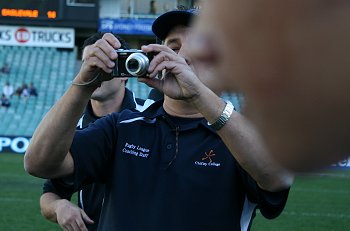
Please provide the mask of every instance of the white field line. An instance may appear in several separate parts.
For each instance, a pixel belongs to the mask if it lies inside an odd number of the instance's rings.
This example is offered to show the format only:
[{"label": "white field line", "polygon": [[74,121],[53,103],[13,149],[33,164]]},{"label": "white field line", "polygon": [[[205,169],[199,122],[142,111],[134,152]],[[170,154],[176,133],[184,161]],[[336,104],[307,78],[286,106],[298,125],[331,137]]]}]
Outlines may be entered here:
[{"label": "white field line", "polygon": [[295,216],[312,217],[318,217],[329,218],[346,219],[350,219],[350,214],[338,213],[323,213],[305,212],[300,212],[288,211],[284,211],[286,212],[282,212],[282,214],[290,216]]},{"label": "white field line", "polygon": [[0,197],[0,202],[18,202],[31,203],[35,201],[33,199],[19,198],[12,198]]},{"label": "white field line", "polygon": [[339,194],[344,194],[349,195],[350,193],[350,191],[348,190],[334,190],[326,188],[324,189],[314,189],[306,188],[308,189],[297,187],[293,187],[292,185],[291,189],[292,191],[297,192],[311,192],[316,193]]},{"label": "white field line", "polygon": [[[282,215],[291,216],[308,217],[317,217],[328,218],[345,219],[350,219],[350,214],[338,213],[324,213],[306,212],[302,212],[288,211],[284,211],[283,210]],[[257,214],[261,214],[262,213],[258,210],[257,209]]]},{"label": "white field line", "polygon": [[349,174],[337,173],[311,173],[307,174],[297,174],[297,176],[302,177],[308,178],[309,177],[332,177],[337,178],[350,179],[350,175]]}]

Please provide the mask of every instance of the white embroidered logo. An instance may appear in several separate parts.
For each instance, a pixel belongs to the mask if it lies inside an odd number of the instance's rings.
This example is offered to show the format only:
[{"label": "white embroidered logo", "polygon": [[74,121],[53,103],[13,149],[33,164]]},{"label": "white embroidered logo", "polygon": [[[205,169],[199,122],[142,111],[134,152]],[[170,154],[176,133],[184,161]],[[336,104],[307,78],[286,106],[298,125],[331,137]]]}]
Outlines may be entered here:
[{"label": "white embroidered logo", "polygon": [[[216,155],[213,150],[211,150],[207,153],[208,152],[205,152],[205,156],[201,159],[203,161],[195,161],[194,164],[200,166],[218,167],[222,164],[220,163],[215,162],[211,159]],[[207,162],[203,162],[206,160],[207,160]]]},{"label": "white embroidered logo", "polygon": [[149,156],[150,152],[151,151],[147,148],[137,145],[126,143],[125,142],[124,149],[123,147],[122,152],[129,155],[133,155],[138,157],[147,158]]}]

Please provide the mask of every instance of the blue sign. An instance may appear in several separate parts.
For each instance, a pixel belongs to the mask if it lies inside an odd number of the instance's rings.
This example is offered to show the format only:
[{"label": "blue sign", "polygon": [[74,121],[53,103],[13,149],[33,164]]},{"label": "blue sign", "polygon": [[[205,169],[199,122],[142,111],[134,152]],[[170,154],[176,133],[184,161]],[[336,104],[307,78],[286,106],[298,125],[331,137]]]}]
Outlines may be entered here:
[{"label": "blue sign", "polygon": [[349,157],[345,159],[340,161],[337,163],[332,165],[332,167],[336,168],[340,168],[341,169],[345,168],[349,169],[350,167],[350,157]]},{"label": "blue sign", "polygon": [[12,136],[0,136],[0,153],[4,152],[8,152],[24,154],[29,144],[31,138],[30,137],[18,136],[20,137]]},{"label": "blue sign", "polygon": [[102,32],[111,32],[117,34],[138,35],[147,35],[154,36],[154,35],[151,28],[153,23],[154,19],[117,19],[103,18],[99,20],[99,31]]}]

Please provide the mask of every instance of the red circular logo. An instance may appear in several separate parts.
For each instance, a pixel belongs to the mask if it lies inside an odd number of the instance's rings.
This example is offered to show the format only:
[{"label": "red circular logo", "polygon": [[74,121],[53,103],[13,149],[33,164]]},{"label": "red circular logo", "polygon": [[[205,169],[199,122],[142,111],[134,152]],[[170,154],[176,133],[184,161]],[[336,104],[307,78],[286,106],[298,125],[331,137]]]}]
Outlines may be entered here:
[{"label": "red circular logo", "polygon": [[15,38],[17,42],[21,43],[25,43],[29,41],[30,37],[30,32],[25,28],[20,28],[15,31]]}]

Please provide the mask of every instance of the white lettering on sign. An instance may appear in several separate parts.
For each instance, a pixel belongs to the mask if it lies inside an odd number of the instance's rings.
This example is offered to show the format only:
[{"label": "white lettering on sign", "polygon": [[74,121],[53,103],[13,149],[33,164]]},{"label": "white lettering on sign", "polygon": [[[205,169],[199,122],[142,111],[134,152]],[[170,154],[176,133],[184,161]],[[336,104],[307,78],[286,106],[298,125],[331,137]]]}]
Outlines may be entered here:
[{"label": "white lettering on sign", "polygon": [[0,41],[9,41],[11,38],[11,34],[10,30],[2,29],[0,29]]},{"label": "white lettering on sign", "polygon": [[24,153],[29,145],[30,139],[25,137],[0,137],[0,152],[9,152]]},{"label": "white lettering on sign", "polygon": [[31,46],[46,47],[69,48],[74,48],[75,34],[74,28],[40,27],[32,27],[4,26],[0,25],[0,45],[21,46]]},{"label": "white lettering on sign", "polygon": [[335,164],[332,165],[332,167],[337,167],[346,168],[350,168],[350,157],[349,157],[345,159],[340,161]]}]

